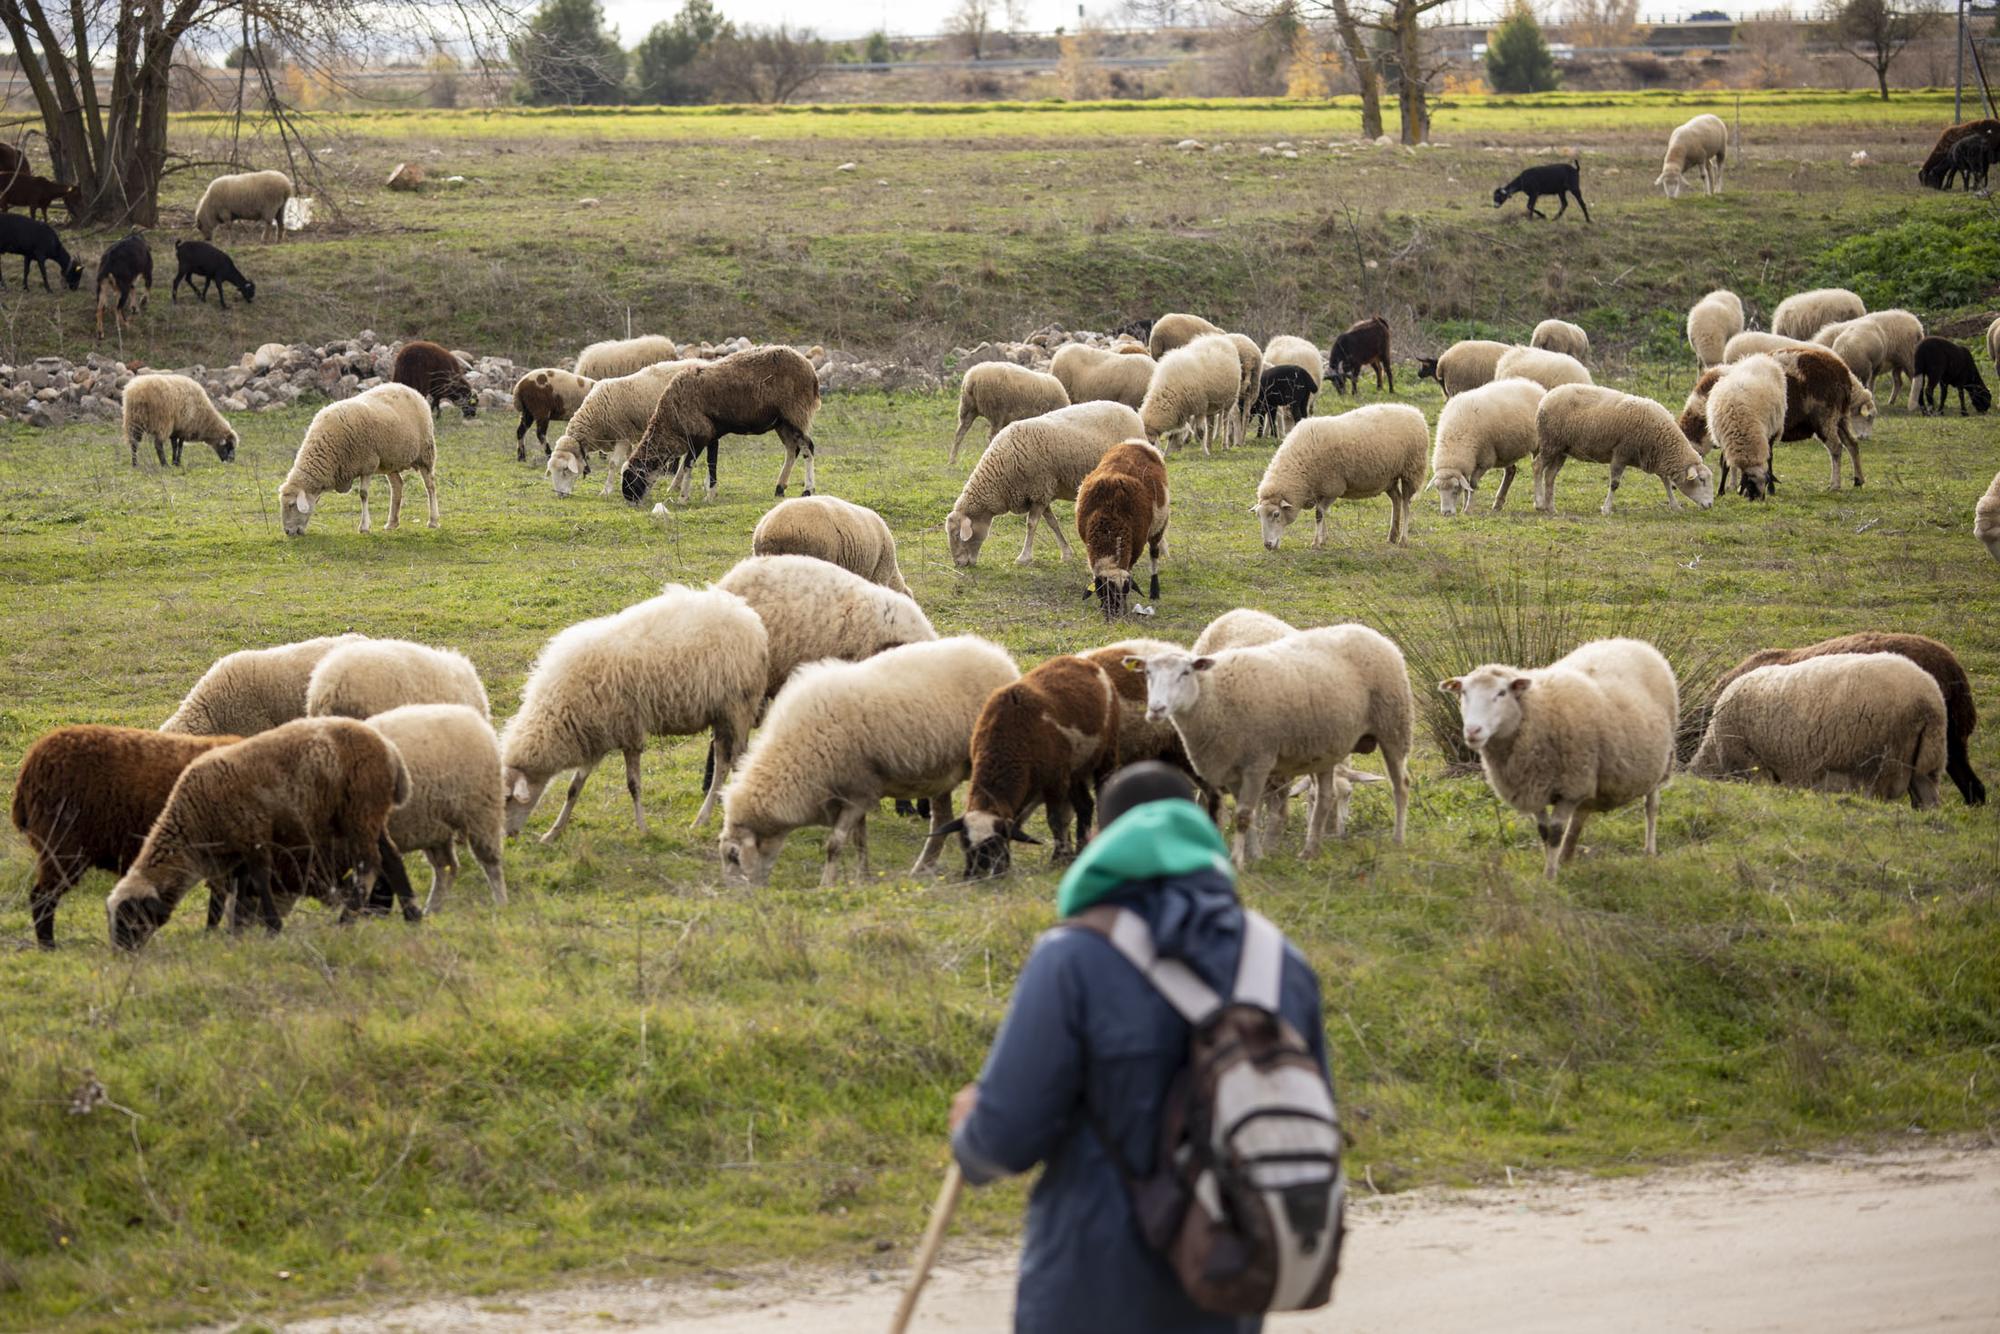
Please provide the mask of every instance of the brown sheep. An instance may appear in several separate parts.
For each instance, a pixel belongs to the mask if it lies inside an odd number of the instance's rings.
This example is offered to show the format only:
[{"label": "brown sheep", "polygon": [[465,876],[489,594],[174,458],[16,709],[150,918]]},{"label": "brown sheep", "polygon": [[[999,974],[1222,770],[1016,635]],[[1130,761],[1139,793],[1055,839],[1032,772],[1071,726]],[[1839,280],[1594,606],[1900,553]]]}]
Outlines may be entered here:
[{"label": "brown sheep", "polygon": [[568,420],[581,405],[584,398],[597,381],[555,368],[543,368],[528,372],[516,382],[513,392],[513,403],[520,416],[517,432],[517,461],[526,461],[525,435],[531,423],[535,429],[546,458],[552,453],[546,434],[550,420]]},{"label": "brown sheep", "polygon": [[754,435],[775,431],[788,451],[774,493],[781,498],[800,452],[805,456],[805,495],[812,495],[815,483],[815,444],[808,431],[820,400],[818,378],[810,360],[790,347],[772,346],[745,350],[681,372],[663,394],[635,450],[624,465],[621,482],[623,498],[634,505],[641,503],[656,478],[672,466],[683,500],[687,499],[695,458],[706,450],[708,471],[707,497],[715,497],[719,441],[725,434]]},{"label": "brown sheep", "polygon": [[1985,139],[1996,151],[2000,151],[2000,120],[1988,119],[1963,122],[1946,128],[1941,134],[1919,170],[1920,183],[1935,189],[1946,189],[1945,180],[1951,165],[1951,150],[1960,140],[1976,135]]},{"label": "brown sheep", "polygon": [[[401,757],[381,734],[363,722],[341,718],[305,718],[203,755],[192,761],[174,786],[139,854],[106,901],[111,940],[119,948],[138,949],[168,920],[178,902],[198,880],[230,890],[256,908],[267,930],[278,930],[300,887],[318,887],[344,901],[343,921],[367,902],[386,863],[400,862],[386,834],[390,811],[410,797],[410,778]],[[412,895],[403,898],[405,918],[419,918]],[[354,878],[351,890],[336,890],[350,870]],[[408,894],[406,878],[396,894]]]},{"label": "brown sheep", "polygon": [[477,416],[477,396],[466,377],[464,366],[450,351],[439,344],[424,340],[413,340],[403,345],[396,354],[390,378],[392,382],[410,387],[424,396],[433,413],[437,413],[445,401],[457,402],[467,420]]},{"label": "brown sheep", "polygon": [[1795,649],[1764,649],[1750,655],[1718,680],[1713,691],[1716,697],[1734,680],[1757,667],[1788,665],[1831,654],[1891,653],[1907,658],[1936,680],[1945,702],[1947,721],[1947,772],[1969,807],[1985,803],[1985,787],[1969,763],[1968,740],[1977,724],[1977,713],[1968,674],[1947,645],[1922,635],[1864,630]]},{"label": "brown sheep", "polygon": [[971,772],[965,813],[936,832],[960,834],[967,878],[1002,875],[1009,870],[1011,842],[1040,844],[1022,828],[1037,804],[1044,806],[1054,841],[1054,860],[1060,864],[1075,855],[1070,834],[1070,815],[1075,814],[1078,845],[1086,841],[1093,817],[1095,791],[1118,765],[1119,698],[1111,674],[1096,662],[1068,654],[1049,659],[1016,682],[995,691],[982,708],[970,739]]},{"label": "brown sheep", "polygon": [[1394,393],[1393,368],[1391,361],[1391,331],[1386,321],[1378,315],[1356,323],[1332,341],[1327,356],[1328,379],[1338,392],[1359,392],[1359,374],[1366,368],[1373,367],[1378,390],[1382,388],[1384,373],[1388,376],[1388,392]]},{"label": "brown sheep", "polygon": [[[1875,412],[1874,395],[1861,386],[1844,362],[1829,350],[1815,347],[1780,348],[1770,353],[1786,373],[1787,409],[1781,440],[1788,442],[1817,437],[1829,452],[1832,467],[1831,488],[1840,488],[1840,451],[1844,445],[1853,464],[1854,486],[1863,485],[1859,442],[1871,435]],[[1688,398],[1678,424],[1691,443],[1706,453],[1707,436],[1706,403],[1708,394],[1731,366],[1723,365],[1704,371]],[[1717,490],[1722,492],[1726,478],[1718,475]]]},{"label": "brown sheep", "polygon": [[1091,585],[1107,622],[1124,613],[1132,596],[1133,572],[1142,547],[1147,549],[1150,561],[1149,597],[1160,598],[1158,561],[1165,548],[1165,534],[1169,517],[1169,493],[1164,459],[1152,445],[1136,440],[1112,446],[1081,483],[1076,498],[1076,522],[1091,573]]}]

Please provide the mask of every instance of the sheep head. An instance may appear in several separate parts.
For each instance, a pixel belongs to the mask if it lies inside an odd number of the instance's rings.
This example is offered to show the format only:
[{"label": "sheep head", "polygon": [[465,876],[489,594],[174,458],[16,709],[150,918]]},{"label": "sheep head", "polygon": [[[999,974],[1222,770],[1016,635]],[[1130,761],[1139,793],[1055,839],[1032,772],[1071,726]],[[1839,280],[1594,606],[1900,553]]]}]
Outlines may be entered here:
[{"label": "sheep head", "polygon": [[1449,678],[1439,683],[1439,690],[1458,697],[1465,743],[1476,752],[1493,742],[1511,738],[1519,729],[1522,718],[1522,699],[1532,686],[1534,678],[1513,667],[1488,663],[1461,677]]}]

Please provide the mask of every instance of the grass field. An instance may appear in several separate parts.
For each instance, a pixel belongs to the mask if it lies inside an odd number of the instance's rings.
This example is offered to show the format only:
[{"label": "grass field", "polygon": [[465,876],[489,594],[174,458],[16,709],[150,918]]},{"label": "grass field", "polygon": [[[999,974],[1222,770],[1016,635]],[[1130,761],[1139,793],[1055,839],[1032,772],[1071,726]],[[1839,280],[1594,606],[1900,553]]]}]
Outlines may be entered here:
[{"label": "grass field", "polygon": [[[1036,864],[997,884],[879,878],[819,891],[817,833],[792,840],[767,891],[722,888],[709,832],[691,833],[702,746],[691,739],[654,748],[644,766],[652,835],[637,837],[619,785],[600,773],[560,844],[509,846],[513,906],[495,913],[473,875],[431,923],[339,929],[309,907],[276,939],[208,939],[188,910],[137,960],[105,949],[99,875],[66,901],[53,956],[28,948],[25,848],[0,841],[0,1327],[93,1329],[248,1320],[423,1291],[494,1293],[583,1274],[717,1281],[779,1257],[861,1262],[914,1236],[941,1167],[945,1099],[974,1072],[1027,948],[1052,919],[1054,875]],[[405,201],[374,194],[344,227],[252,256],[279,276],[251,312],[151,308],[144,335],[179,359],[221,361],[290,321],[398,332],[401,311],[528,362],[606,333],[618,293],[646,294],[635,323],[681,335],[807,332],[833,346],[930,348],[1205,300],[1252,332],[1327,331],[1356,309],[1356,244],[1342,226],[1271,270],[1259,247],[1350,198],[1362,249],[1405,325],[1435,343],[1471,327],[1520,336],[1540,313],[1578,314],[1605,346],[1603,379],[1678,405],[1692,371],[1670,334],[1692,295],[1733,281],[1762,309],[1892,227],[1937,227],[1969,290],[1916,306],[1934,323],[1990,305],[2000,266],[1979,271],[1988,203],[1914,195],[1901,164],[1850,174],[1841,133],[1823,126],[1735,175],[1720,201],[1648,198],[1657,139],[1584,104],[1563,110],[1575,137],[1601,143],[1595,226],[1527,227],[1477,197],[1517,166],[1473,147],[1290,161],[1158,153],[1171,112],[1127,113],[1155,143],[1085,136],[1061,146],[877,140],[834,197],[805,187],[859,154],[835,135],[766,166],[730,134],[631,162],[593,120],[591,151],[558,167],[575,127],[557,116],[440,146],[507,174],[491,189]],[[1643,859],[1636,812],[1594,821],[1578,864],[1549,887],[1530,828],[1422,744],[1407,847],[1391,845],[1381,788],[1360,792],[1351,836],[1306,865],[1293,838],[1243,882],[1319,967],[1356,1175],[1384,1191],[1556,1165],[1611,1171],[1710,1154],[1994,1129],[2000,1062],[2000,824],[1948,794],[1940,811],[1678,778],[1664,797],[1660,859]],[[1779,499],[1677,514],[1636,478],[1601,519],[1602,469],[1566,469],[1554,519],[1531,513],[1524,478],[1506,513],[1447,521],[1422,508],[1408,550],[1388,549],[1382,502],[1336,511],[1331,546],[1263,552],[1246,507],[1271,446],[1173,461],[1174,541],[1157,618],[1109,631],[1081,596],[1079,566],[1013,565],[1019,520],[1002,520],[974,570],[952,568],[938,526],[964,474],[945,465],[949,396],[830,397],[817,424],[824,489],[882,510],[913,588],[941,631],[991,634],[1026,663],[1135,632],[1185,640],[1222,609],[1259,605],[1301,623],[1361,618],[1403,639],[1420,687],[1483,656],[1436,633],[1445,611],[1655,637],[1692,687],[1747,649],[1871,627],[1933,633],[1957,648],[1990,715],[2000,683],[1993,566],[1969,536],[1971,505],[2000,463],[1991,417],[1922,420],[1889,409],[1866,451],[1867,487],[1829,495],[1818,445],[1781,447]],[[333,498],[300,541],[280,538],[273,494],[309,413],[246,415],[236,464],[195,453],[184,475],[127,466],[109,428],[0,431],[0,778],[44,729],[82,720],[154,725],[217,654],[344,628],[455,645],[474,657],[504,718],[547,635],[678,581],[710,580],[745,552],[781,456],[771,439],[725,445],[720,498],[660,520],[588,493],[561,502],[513,453],[510,420],[448,421],[440,432],[443,528],[356,535],[352,498]],[[1018,1190],[974,1199],[967,1226],[1000,1238],[1017,1226]],[[883,813],[873,839],[880,868],[909,864],[917,829]],[[356,180],[395,158],[386,132],[351,130]],[[1853,138],[1887,161],[1897,133],[1848,108]],[[551,200],[591,191],[605,200],[560,232]],[[2000,774],[2000,729],[1974,735],[1974,766]],[[927,285],[967,264],[955,305]],[[109,1101],[77,1115],[72,1099],[94,1079]],[[1250,165],[1298,179],[1223,180]],[[1399,394],[1436,415],[1434,386]]]}]

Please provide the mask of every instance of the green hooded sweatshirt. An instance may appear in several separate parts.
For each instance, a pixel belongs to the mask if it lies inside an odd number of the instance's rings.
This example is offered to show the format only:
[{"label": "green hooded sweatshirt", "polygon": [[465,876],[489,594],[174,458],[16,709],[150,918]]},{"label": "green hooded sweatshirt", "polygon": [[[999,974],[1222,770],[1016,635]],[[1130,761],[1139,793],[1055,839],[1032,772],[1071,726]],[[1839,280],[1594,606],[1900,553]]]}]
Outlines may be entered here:
[{"label": "green hooded sweatshirt", "polygon": [[1183,875],[1212,868],[1234,877],[1226,846],[1212,820],[1195,803],[1177,798],[1145,803],[1123,814],[1091,841],[1060,881],[1057,904],[1059,915],[1065,919],[1103,900],[1128,883]]}]

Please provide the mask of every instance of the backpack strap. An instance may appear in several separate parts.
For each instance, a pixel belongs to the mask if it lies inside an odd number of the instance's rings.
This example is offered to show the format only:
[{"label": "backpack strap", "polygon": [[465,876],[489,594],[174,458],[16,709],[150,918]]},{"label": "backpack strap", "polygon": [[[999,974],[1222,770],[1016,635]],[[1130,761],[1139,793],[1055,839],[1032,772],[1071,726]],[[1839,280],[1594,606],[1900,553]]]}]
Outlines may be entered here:
[{"label": "backpack strap", "polygon": [[1127,909],[1106,905],[1077,915],[1077,923],[1104,936],[1189,1024],[1199,1026],[1223,1005],[1221,999],[1192,969],[1179,959],[1159,957],[1149,928],[1144,919]]},{"label": "backpack strap", "polygon": [[1245,931],[1232,996],[1233,1001],[1254,1006],[1271,1014],[1278,1014],[1284,954],[1284,938],[1279,929],[1265,916],[1245,908]]}]

